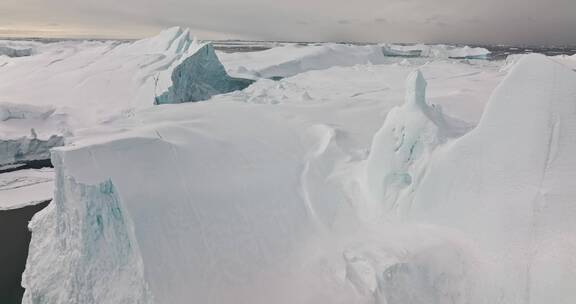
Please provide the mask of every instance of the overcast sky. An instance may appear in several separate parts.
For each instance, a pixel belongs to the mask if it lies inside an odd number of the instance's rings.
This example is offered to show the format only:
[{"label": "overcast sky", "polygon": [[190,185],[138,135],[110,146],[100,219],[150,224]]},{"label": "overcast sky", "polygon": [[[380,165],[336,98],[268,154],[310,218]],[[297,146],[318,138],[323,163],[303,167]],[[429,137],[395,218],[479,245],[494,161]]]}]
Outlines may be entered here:
[{"label": "overcast sky", "polygon": [[152,35],[164,28],[176,25],[190,27],[195,35],[202,39],[249,39],[303,41],[437,42],[533,44],[576,44],[576,0],[331,0],[0,0],[0,36],[23,36],[137,38]]}]

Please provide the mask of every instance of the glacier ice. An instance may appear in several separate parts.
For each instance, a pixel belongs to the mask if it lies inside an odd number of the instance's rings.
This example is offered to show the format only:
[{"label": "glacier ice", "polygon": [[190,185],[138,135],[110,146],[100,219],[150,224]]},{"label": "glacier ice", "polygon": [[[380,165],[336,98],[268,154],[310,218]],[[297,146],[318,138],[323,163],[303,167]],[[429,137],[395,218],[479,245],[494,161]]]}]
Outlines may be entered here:
[{"label": "glacier ice", "polygon": [[212,44],[206,44],[174,68],[171,76],[172,84],[168,90],[155,98],[155,104],[169,104],[200,101],[209,99],[213,95],[221,94],[244,89],[255,81],[248,79],[236,78],[230,77],[216,55]]}]

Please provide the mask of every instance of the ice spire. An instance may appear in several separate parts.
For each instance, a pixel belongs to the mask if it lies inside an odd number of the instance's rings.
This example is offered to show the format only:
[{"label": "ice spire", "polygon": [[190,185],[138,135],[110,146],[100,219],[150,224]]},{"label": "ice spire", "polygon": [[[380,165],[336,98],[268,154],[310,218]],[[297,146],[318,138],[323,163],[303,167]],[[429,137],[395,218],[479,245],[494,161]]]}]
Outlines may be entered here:
[{"label": "ice spire", "polygon": [[426,91],[427,83],[422,74],[420,70],[415,70],[407,77],[406,84],[405,103],[408,104],[422,105],[426,105]]}]

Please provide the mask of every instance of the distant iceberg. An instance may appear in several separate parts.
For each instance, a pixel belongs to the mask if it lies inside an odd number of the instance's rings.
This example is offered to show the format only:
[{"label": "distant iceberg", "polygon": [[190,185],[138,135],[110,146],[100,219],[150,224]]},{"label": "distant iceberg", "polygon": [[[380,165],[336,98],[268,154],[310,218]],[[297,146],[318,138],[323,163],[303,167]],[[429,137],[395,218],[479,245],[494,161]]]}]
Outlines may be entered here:
[{"label": "distant iceberg", "polygon": [[15,48],[4,46],[0,46],[0,56],[5,55],[3,56],[14,57],[22,57],[29,56],[32,54],[33,50],[30,48]]},{"label": "distant iceberg", "polygon": [[489,50],[479,47],[443,45],[445,44],[431,45],[420,44],[410,45],[384,44],[380,46],[385,56],[396,57],[423,57],[440,58],[463,59],[487,59],[491,53]]}]

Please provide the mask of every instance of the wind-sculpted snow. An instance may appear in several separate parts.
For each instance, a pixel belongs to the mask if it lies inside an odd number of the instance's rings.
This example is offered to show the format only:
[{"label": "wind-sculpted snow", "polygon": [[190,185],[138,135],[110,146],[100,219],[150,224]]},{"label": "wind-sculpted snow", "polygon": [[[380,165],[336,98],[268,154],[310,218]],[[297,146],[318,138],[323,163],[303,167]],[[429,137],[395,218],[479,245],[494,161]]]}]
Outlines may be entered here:
[{"label": "wind-sculpted snow", "polygon": [[213,95],[221,94],[244,89],[254,82],[253,80],[237,78],[233,78],[228,75],[217,57],[211,44],[206,44],[193,54],[187,58],[174,69],[171,76],[172,84],[168,90],[155,98],[155,104],[169,104],[200,101],[209,99]]}]

